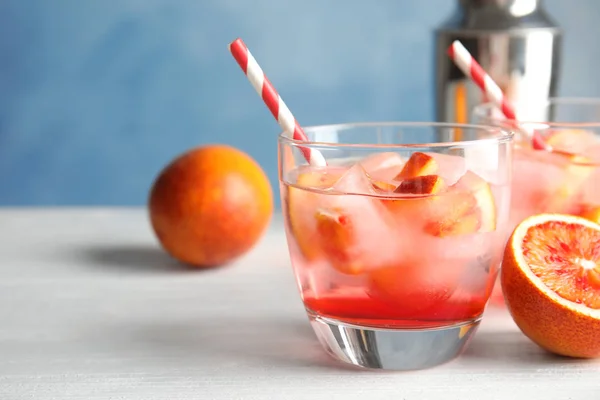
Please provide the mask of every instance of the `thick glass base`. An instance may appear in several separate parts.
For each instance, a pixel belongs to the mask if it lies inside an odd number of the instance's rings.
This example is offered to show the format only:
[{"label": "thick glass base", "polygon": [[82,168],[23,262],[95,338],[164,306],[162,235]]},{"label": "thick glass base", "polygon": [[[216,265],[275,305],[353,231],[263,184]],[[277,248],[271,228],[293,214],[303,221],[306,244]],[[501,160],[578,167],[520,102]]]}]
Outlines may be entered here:
[{"label": "thick glass base", "polygon": [[332,319],[315,315],[309,312],[309,318],[312,326],[320,342],[329,354],[340,361],[364,368],[394,370],[416,370],[430,368],[452,360],[460,354],[478,327],[480,319],[465,322],[448,326],[422,329],[386,329],[352,325]]}]

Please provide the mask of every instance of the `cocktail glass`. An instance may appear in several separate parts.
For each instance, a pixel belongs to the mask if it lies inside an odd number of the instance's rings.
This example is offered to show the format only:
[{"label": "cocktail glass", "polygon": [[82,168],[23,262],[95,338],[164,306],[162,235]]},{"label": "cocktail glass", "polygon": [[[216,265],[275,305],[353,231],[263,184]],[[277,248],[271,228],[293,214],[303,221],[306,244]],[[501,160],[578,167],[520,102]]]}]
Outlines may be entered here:
[{"label": "cocktail glass", "polygon": [[[363,367],[401,370],[424,369],[451,360],[463,350],[478,326],[495,281],[505,242],[510,191],[512,131],[499,127],[427,123],[359,123],[304,128],[309,142],[279,137],[279,176],[285,226],[292,264],[302,299],[316,336],[329,354],[341,361]],[[328,166],[309,165],[301,152],[308,150],[322,154]]]},{"label": "cocktail glass", "polygon": [[[521,134],[516,134],[514,139],[512,193],[508,234],[523,220],[532,215],[543,213],[558,213],[580,215],[600,222],[600,171],[600,99],[584,98],[554,98],[543,104],[530,105],[517,110]],[[472,122],[506,127],[514,126],[515,121],[507,121],[499,109],[489,102],[475,107],[472,114]],[[534,150],[526,133],[536,129],[551,147],[552,151]],[[491,303],[503,306],[503,299],[499,282],[495,287]]]}]

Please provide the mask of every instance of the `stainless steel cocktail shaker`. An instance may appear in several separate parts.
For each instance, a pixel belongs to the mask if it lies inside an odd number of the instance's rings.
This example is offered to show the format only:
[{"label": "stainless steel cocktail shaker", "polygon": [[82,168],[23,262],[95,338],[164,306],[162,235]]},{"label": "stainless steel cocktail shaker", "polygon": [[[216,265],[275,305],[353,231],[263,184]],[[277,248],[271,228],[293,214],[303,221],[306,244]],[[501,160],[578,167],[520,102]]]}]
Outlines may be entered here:
[{"label": "stainless steel cocktail shaker", "polygon": [[543,120],[546,107],[536,107],[528,105],[543,104],[550,97],[556,96],[561,54],[561,31],[544,10],[541,0],[458,0],[459,6],[454,16],[436,31],[436,117],[439,121],[468,122],[472,108],[486,100],[481,92],[453,63],[446,54],[446,50],[454,40],[460,40],[464,45],[499,85],[516,106],[519,119]]}]

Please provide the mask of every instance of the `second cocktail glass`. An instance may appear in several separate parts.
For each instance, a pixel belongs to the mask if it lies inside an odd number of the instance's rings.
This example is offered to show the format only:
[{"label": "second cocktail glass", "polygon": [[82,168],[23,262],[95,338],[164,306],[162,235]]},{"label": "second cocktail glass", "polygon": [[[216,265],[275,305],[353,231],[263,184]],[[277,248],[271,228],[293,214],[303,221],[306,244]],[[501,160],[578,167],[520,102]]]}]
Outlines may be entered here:
[{"label": "second cocktail glass", "polygon": [[[462,351],[478,325],[494,284],[505,244],[510,190],[512,134],[508,129],[469,125],[424,123],[364,123],[304,128],[309,141],[299,141],[279,136],[280,188],[290,255],[303,302],[314,330],[324,348],[337,359],[362,367],[404,370],[427,368],[450,360]],[[323,156],[327,166],[309,165],[306,161],[307,150]]]},{"label": "second cocktail glass", "polygon": [[[509,223],[509,233],[522,221],[529,216],[542,213],[559,213],[577,215],[600,222],[600,185],[595,184],[600,181],[600,99],[580,98],[554,98],[543,104],[530,105],[527,109],[518,110],[522,120],[517,124],[523,132],[531,132],[534,128],[552,148],[552,151],[534,150],[529,139],[525,134],[517,135],[514,140],[512,194]],[[473,122],[504,127],[513,126],[514,121],[507,121],[493,104],[483,104],[473,109]],[[500,305],[503,301],[499,283],[493,296],[493,302]]]}]

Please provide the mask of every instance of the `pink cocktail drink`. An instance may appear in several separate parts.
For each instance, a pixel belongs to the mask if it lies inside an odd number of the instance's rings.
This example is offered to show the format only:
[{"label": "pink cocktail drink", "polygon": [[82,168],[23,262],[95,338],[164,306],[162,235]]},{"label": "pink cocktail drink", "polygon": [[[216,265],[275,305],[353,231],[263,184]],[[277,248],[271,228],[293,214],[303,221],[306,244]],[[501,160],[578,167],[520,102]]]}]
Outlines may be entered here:
[{"label": "pink cocktail drink", "polygon": [[290,254],[303,302],[317,334],[332,354],[338,354],[323,326],[352,327],[364,330],[410,332],[427,336],[427,332],[456,330],[453,345],[467,336],[471,328],[477,325],[491,293],[502,255],[508,211],[509,183],[507,179],[497,179],[499,171],[473,168],[475,157],[465,156],[469,151],[458,151],[454,154],[405,148],[400,151],[372,149],[369,154],[335,161],[324,167],[294,164],[286,161],[294,160],[291,148],[283,146],[281,194]]},{"label": "pink cocktail drink", "polygon": [[[282,187],[292,261],[300,280],[302,297],[309,312],[354,324],[365,324],[378,327],[421,327],[463,322],[478,317],[486,302],[497,268],[499,252],[496,229],[496,201],[491,185],[472,171],[466,171],[457,181],[435,193],[402,193],[402,189],[412,185],[417,192],[437,191],[431,185],[445,185],[445,179],[431,175],[412,179],[373,181],[359,162],[352,167],[302,168],[290,174],[297,177]],[[459,175],[461,171],[443,171],[449,174]],[[494,187],[497,194],[504,188]]]},{"label": "pink cocktail drink", "polygon": [[[529,147],[527,142],[516,143],[513,155],[513,162],[514,172],[512,185],[514,195],[511,202],[511,211],[509,223],[511,230],[524,219],[532,215],[542,213],[559,213],[579,215],[589,206],[596,207],[600,205],[599,198],[591,191],[586,190],[595,188],[595,179],[591,179],[600,164],[600,142],[592,131],[558,130],[550,136],[548,142],[553,143],[553,152],[533,150]],[[569,139],[577,141],[577,146],[567,145]]]}]

